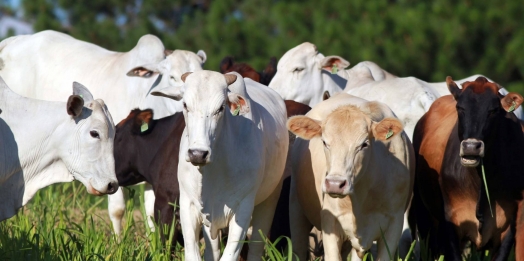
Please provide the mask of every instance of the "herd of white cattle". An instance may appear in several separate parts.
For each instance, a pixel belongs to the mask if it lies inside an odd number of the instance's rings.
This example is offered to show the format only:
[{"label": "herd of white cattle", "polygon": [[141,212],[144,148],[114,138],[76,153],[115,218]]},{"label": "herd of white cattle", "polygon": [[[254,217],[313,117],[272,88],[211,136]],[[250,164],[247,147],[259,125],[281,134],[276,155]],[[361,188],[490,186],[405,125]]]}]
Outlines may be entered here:
[{"label": "herd of white cattle", "polygon": [[[276,74],[268,87],[234,73],[223,74],[202,69],[207,57],[205,51],[166,50],[160,39],[151,35],[142,36],[133,50],[124,53],[114,52],[55,31],[45,31],[30,35],[14,36],[0,42],[0,193],[0,220],[10,218],[42,188],[55,183],[77,180],[83,183],[89,193],[96,195],[109,194],[109,212],[116,234],[120,233],[125,203],[115,175],[113,149],[115,126],[135,108],[152,108],[157,119],[182,111],[186,123],[179,154],[180,218],[184,239],[185,260],[201,260],[199,231],[204,230],[206,260],[238,260],[243,241],[250,227],[253,231],[247,260],[260,260],[264,250],[258,230],[268,233],[284,177],[288,148],[291,152],[292,182],[290,196],[290,221],[293,250],[302,261],[307,257],[309,231],[312,225],[322,231],[326,260],[340,260],[350,245],[353,258],[360,258],[378,241],[378,260],[389,260],[388,249],[397,249],[402,232],[406,227],[404,217],[412,192],[414,176],[414,153],[410,142],[416,122],[439,96],[450,94],[445,82],[431,83],[412,77],[401,78],[385,71],[373,62],[364,61],[346,70],[350,63],[340,56],[323,56],[312,43],[304,43],[288,51],[279,61]],[[287,118],[284,100],[293,100],[313,107],[307,115]],[[229,226],[228,241],[220,259],[218,231]],[[150,189],[146,191],[146,213],[153,216],[154,195]],[[289,149],[288,129],[300,138]],[[514,111],[522,120],[522,108]],[[476,75],[456,82],[475,80]],[[331,98],[323,101],[327,93]]]}]

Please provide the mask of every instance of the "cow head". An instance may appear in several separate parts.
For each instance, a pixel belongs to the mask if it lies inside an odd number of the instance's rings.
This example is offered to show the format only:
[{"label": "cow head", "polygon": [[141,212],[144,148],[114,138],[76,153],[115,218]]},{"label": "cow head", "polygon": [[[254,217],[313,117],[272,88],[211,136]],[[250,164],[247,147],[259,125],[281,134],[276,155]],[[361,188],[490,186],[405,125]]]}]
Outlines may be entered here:
[{"label": "cow head", "polygon": [[315,138],[321,139],[324,147],[327,171],[322,187],[323,192],[333,197],[344,197],[353,193],[360,180],[367,175],[363,174],[370,169],[373,164],[379,164],[380,157],[384,157],[386,149],[384,145],[399,136],[403,129],[401,122],[394,118],[386,118],[379,122],[375,122],[358,108],[350,104],[337,109],[330,114],[321,122],[305,116],[294,116],[289,119],[287,125],[288,129],[301,138],[308,140]]},{"label": "cow head", "polygon": [[83,183],[86,187],[88,192],[95,195],[110,194],[114,193],[118,188],[118,184],[116,180],[113,152],[113,144],[115,132],[114,124],[105,104],[102,100],[94,100],[92,95],[87,88],[80,84],[75,82],[73,85],[73,94],[69,97],[66,110],[71,118],[69,122],[71,127],[57,127],[58,146],[59,156],[75,179]]},{"label": "cow head", "polygon": [[338,56],[333,56],[325,57],[319,53],[315,45],[306,42],[292,49],[285,53],[278,63],[278,71],[268,86],[275,90],[284,100],[294,100],[298,102],[312,106],[320,102],[322,98],[324,91],[328,91],[332,94],[342,91],[346,83],[346,79],[338,76],[334,79],[335,76],[349,66],[349,62]]},{"label": "cow head", "polygon": [[243,80],[238,73],[222,74],[210,71],[200,71],[192,73],[187,73],[182,76],[182,80],[186,83],[183,86],[155,91],[151,93],[153,95],[162,96],[177,100],[183,100],[184,114],[189,143],[187,152],[180,153],[186,153],[186,160],[192,164],[202,166],[212,162],[213,156],[212,150],[214,141],[216,140],[225,121],[229,118],[246,114],[250,112],[250,105]]},{"label": "cow head", "polygon": [[522,96],[516,93],[509,93],[502,98],[498,93],[500,86],[495,83],[489,82],[483,77],[478,77],[474,82],[466,82],[462,84],[463,88],[459,89],[456,83],[448,75],[446,82],[450,91],[457,103],[456,108],[458,115],[458,134],[461,141],[460,148],[461,165],[468,167],[475,167],[479,165],[481,159],[485,154],[484,140],[489,137],[493,128],[496,128],[496,122],[498,118],[506,116],[506,113],[511,112],[520,106],[523,100]]},{"label": "cow head", "polygon": [[151,88],[155,87],[162,88],[166,88],[181,85],[183,84],[181,77],[183,73],[201,70],[207,58],[206,54],[203,50],[199,50],[196,54],[192,52],[183,50],[175,50],[170,52],[166,52],[167,55],[165,59],[157,63],[143,65],[132,69],[132,70],[127,73],[128,76],[134,76],[148,78],[159,75],[157,80]]},{"label": "cow head", "polygon": [[249,65],[245,63],[235,63],[233,57],[229,56],[227,56],[221,61],[220,66],[220,72],[223,73],[233,72],[238,72],[242,77],[246,77],[251,79],[257,82],[260,82],[260,74],[254,69]]},{"label": "cow head", "polygon": [[143,110],[135,109],[130,112],[127,118],[118,123],[116,127],[116,132],[114,146],[114,152],[116,176],[120,185],[125,186],[135,184],[143,181],[146,179],[138,171],[136,163],[138,162],[139,153],[140,148],[137,141],[141,136],[149,134],[153,128],[153,111],[150,109]]}]

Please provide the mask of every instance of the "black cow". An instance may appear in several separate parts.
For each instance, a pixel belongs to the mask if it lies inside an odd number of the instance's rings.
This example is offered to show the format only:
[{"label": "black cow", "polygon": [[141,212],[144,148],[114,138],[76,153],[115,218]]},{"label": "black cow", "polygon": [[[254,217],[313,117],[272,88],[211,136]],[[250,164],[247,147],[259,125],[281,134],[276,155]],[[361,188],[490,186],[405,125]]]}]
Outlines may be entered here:
[{"label": "black cow", "polygon": [[[522,104],[523,99],[520,94],[510,93],[503,97],[498,92],[499,86],[480,77],[473,82],[466,82],[460,90],[449,76],[446,80],[452,96],[445,96],[435,101],[429,110],[416,125],[413,141],[417,159],[417,164],[414,196],[410,213],[411,228],[416,224],[422,239],[429,238],[430,247],[433,254],[445,253],[445,260],[462,260],[461,255],[465,243],[469,241],[479,249],[491,249],[495,260],[506,260],[515,239],[516,230],[524,220],[517,219],[524,184],[523,164],[524,160],[524,137],[520,123],[512,111]],[[517,241],[517,253],[523,253],[524,242]],[[483,182],[483,168],[487,183]],[[488,191],[490,198],[488,202]]]}]

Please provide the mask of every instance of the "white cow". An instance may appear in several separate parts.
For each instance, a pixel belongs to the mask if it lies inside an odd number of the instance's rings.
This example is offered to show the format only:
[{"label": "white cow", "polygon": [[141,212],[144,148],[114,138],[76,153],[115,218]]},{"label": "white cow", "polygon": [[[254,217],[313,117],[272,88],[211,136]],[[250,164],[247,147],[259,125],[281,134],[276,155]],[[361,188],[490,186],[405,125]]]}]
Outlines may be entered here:
[{"label": "white cow", "polygon": [[[340,56],[332,56],[324,57],[313,44],[306,42],[291,49],[279,60],[277,73],[274,77],[269,86],[279,93],[285,100],[293,100],[307,104],[311,107],[323,100],[324,92],[328,92],[332,95],[344,91],[357,96],[368,93],[379,93],[386,88],[390,88],[394,90],[388,90],[389,95],[398,92],[392,97],[380,94],[381,98],[374,98],[370,95],[361,97],[370,100],[377,100],[389,105],[405,125],[406,131],[411,139],[413,126],[423,114],[412,112],[413,110],[426,112],[433,101],[440,96],[450,94],[445,82],[429,83],[412,77],[402,78],[389,83],[384,83],[377,87],[371,87],[373,82],[398,78],[384,70],[374,63],[367,61],[362,62],[349,69],[345,70],[350,63]],[[414,95],[408,93],[414,88],[418,89],[418,100],[412,101]],[[456,82],[474,81],[479,75],[474,75]],[[521,109],[514,111],[519,118],[524,119],[524,116]],[[412,115],[418,114],[418,117],[406,119],[404,115]],[[410,104],[406,108],[398,104],[400,98],[401,105]],[[506,89],[501,89],[501,94],[507,94]],[[403,89],[404,85],[412,86],[407,89]],[[356,91],[352,89],[362,87]]]},{"label": "white cow", "polygon": [[72,181],[76,179],[83,183],[90,194],[101,195],[115,192],[118,188],[118,184],[115,174],[113,151],[113,144],[115,133],[115,126],[109,113],[102,100],[94,100],[90,92],[84,87],[77,83],[73,83],[73,94],[62,102],[55,102],[36,100],[20,96],[9,89],[6,83],[0,77],[0,161],[2,165],[0,169],[0,196],[2,200],[0,207],[0,221],[16,215],[16,211],[27,203],[39,189],[55,183]]},{"label": "white cow", "polygon": [[243,79],[238,73],[223,74],[209,71],[200,71],[182,76],[185,83],[182,87],[161,90],[151,93],[178,100],[183,99],[186,127],[182,136],[179,167],[180,199],[180,216],[185,245],[185,260],[201,260],[198,244],[200,230],[203,223],[206,243],[205,260],[218,260],[220,252],[218,241],[218,233],[220,229],[229,226],[228,241],[221,260],[237,260],[250,223],[253,227],[248,260],[260,260],[263,253],[263,244],[257,231],[261,229],[266,235],[269,230],[280,192],[288,146],[288,134],[285,126],[286,116],[285,104],[276,92],[247,78]]},{"label": "white cow", "polygon": [[288,120],[288,129],[301,138],[296,140],[292,148],[291,164],[293,169],[290,196],[290,219],[293,250],[301,260],[306,260],[309,230],[312,224],[322,231],[324,244],[325,260],[347,260],[340,255],[344,246],[351,245],[360,259],[370,249],[374,241],[378,242],[378,260],[390,260],[388,246],[394,255],[402,231],[403,215],[409,202],[414,180],[414,151],[408,138],[402,130],[402,125],[388,107],[378,102],[370,102],[348,94],[342,93],[317,105],[305,116],[294,116]]},{"label": "white cow", "polygon": [[[66,34],[53,31],[43,31],[32,35],[25,35],[10,37],[0,43],[0,75],[9,84],[13,84],[13,90],[22,95],[32,98],[44,100],[57,101],[66,100],[69,96],[69,87],[71,82],[77,81],[92,87],[93,94],[105,101],[116,123],[126,118],[131,110],[138,107],[143,109],[148,108],[154,109],[156,118],[170,115],[181,110],[181,106],[174,103],[168,104],[158,97],[147,95],[151,88],[156,86],[165,88],[177,85],[183,72],[201,70],[207,55],[201,50],[197,54],[187,51],[177,50],[169,53],[165,59],[164,46],[158,37],[151,35],[145,35],[140,38],[136,46],[128,52],[123,53],[110,51],[93,44],[78,40]],[[121,228],[121,222],[125,208],[124,193],[120,190],[109,197],[108,210],[116,234],[120,234]],[[146,210],[147,216],[153,216],[154,202],[155,198],[151,187],[147,183],[145,192]],[[149,227],[154,228],[152,219],[148,219]]]}]

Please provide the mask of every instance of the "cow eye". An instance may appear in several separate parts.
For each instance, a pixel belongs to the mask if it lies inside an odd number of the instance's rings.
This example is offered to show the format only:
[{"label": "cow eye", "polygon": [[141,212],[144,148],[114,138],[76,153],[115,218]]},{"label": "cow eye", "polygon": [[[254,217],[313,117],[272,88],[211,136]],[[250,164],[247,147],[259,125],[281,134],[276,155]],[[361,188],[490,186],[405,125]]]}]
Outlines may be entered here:
[{"label": "cow eye", "polygon": [[214,115],[218,115],[220,113],[225,109],[225,105],[222,105],[214,114]]},{"label": "cow eye", "polygon": [[99,133],[97,131],[93,130],[91,131],[90,132],[91,137],[98,139],[100,139]]},{"label": "cow eye", "polygon": [[146,77],[151,77],[152,76],[152,72],[150,71],[148,71],[148,72],[144,74],[144,77],[148,78]]},{"label": "cow eye", "polygon": [[170,80],[171,78],[173,81],[177,81],[176,80],[174,76],[170,76]]},{"label": "cow eye", "polygon": [[367,140],[361,144],[360,149],[362,150],[368,147],[369,145],[369,140]]},{"label": "cow eye", "polygon": [[304,70],[304,68],[296,67],[298,68],[295,68],[293,72],[300,72]]},{"label": "cow eye", "polygon": [[326,140],[322,140],[323,144],[323,146],[327,149],[329,149],[329,147],[325,141]]},{"label": "cow eye", "polygon": [[187,106],[185,102],[183,102],[183,107],[187,112]]}]

